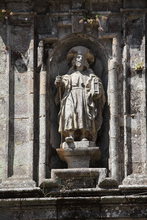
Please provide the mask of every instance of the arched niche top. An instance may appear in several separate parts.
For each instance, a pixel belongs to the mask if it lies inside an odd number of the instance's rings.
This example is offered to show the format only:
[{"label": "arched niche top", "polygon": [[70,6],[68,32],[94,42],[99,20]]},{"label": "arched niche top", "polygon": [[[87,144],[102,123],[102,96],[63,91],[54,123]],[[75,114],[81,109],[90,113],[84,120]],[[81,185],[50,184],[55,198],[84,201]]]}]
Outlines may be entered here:
[{"label": "arched niche top", "polygon": [[68,51],[72,48],[78,46],[83,46],[89,49],[93,54],[95,58],[95,61],[91,68],[93,69],[96,75],[98,75],[103,81],[104,76],[107,72],[107,61],[105,52],[104,48],[100,43],[98,39],[93,37],[89,35],[77,33],[76,34],[72,34],[58,41],[54,46],[53,50],[50,55],[50,65],[51,79],[54,80],[57,75],[61,75],[66,73],[67,72],[69,68],[66,58]]},{"label": "arched niche top", "polygon": [[[87,48],[91,51],[95,58],[95,62],[94,63],[91,67],[96,75],[99,76],[103,83],[104,89],[105,89],[106,97],[107,97],[108,74],[107,67],[107,54],[105,53],[105,49],[99,41],[98,39],[93,37],[89,35],[81,34],[72,34],[60,40],[53,45],[53,49],[49,51],[49,62],[48,74],[49,84],[48,88],[49,94],[49,116],[49,126],[50,124],[49,131],[50,141],[49,145],[53,147],[54,148],[56,148],[60,146],[60,136],[58,132],[58,121],[59,105],[56,105],[56,98],[57,90],[54,83],[57,75],[63,75],[67,73],[70,67],[66,58],[68,53],[71,48],[78,46],[82,46]],[[103,130],[104,130],[101,140],[100,144],[98,143],[99,147],[100,145],[102,149],[105,149],[109,142],[108,134],[109,126],[109,112],[107,107],[104,111],[105,117],[103,118],[108,119],[108,120],[104,120]]]}]

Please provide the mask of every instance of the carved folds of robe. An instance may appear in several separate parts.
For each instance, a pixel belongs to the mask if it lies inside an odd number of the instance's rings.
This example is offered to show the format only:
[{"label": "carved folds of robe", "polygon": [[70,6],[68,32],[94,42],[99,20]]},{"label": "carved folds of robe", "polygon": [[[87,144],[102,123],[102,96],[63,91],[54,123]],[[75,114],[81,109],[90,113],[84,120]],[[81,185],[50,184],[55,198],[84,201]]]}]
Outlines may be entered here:
[{"label": "carved folds of robe", "polygon": [[80,131],[84,132],[89,140],[94,140],[97,132],[100,128],[102,123],[102,110],[105,103],[105,96],[102,83],[100,79],[95,75],[91,69],[86,70],[81,72],[76,70],[70,71],[65,75],[62,76],[62,92],[63,90],[62,97],[60,106],[59,119],[59,131],[64,137],[68,136],[68,131]]}]

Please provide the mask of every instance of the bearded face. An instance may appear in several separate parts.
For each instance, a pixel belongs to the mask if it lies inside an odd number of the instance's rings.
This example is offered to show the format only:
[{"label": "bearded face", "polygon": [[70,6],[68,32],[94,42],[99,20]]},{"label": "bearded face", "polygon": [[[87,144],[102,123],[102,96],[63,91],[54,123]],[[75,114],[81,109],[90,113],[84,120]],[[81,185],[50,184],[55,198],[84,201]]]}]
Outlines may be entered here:
[{"label": "bearded face", "polygon": [[84,57],[82,55],[78,54],[75,58],[75,65],[76,67],[80,67],[83,66],[84,62]]}]

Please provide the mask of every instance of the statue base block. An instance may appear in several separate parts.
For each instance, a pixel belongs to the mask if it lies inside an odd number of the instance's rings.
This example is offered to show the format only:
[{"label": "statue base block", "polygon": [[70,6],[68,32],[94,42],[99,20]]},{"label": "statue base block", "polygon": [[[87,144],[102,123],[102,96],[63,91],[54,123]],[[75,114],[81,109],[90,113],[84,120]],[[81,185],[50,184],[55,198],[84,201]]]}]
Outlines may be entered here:
[{"label": "statue base block", "polygon": [[46,192],[52,191],[67,190],[78,189],[91,188],[95,188],[99,187],[99,182],[102,179],[106,178],[107,173],[107,169],[105,168],[77,168],[73,169],[52,169],[51,174],[51,179],[47,179],[41,184],[41,188],[45,189],[48,191]]},{"label": "statue base block", "polygon": [[142,185],[147,185],[147,175],[143,174],[132,174],[128,176],[123,180],[123,185],[127,186],[127,185],[131,186],[132,185],[139,185],[137,186]]},{"label": "statue base block", "polygon": [[91,160],[99,160],[100,158],[100,152],[99,147],[96,147],[94,142],[86,141],[78,141],[76,142],[68,143],[64,142],[61,146],[61,148],[56,149],[57,153],[61,160],[65,161],[68,165],[68,168],[89,168],[90,159]]},{"label": "statue base block", "polygon": [[11,188],[32,188],[36,187],[36,185],[35,181],[33,181],[30,177],[24,176],[13,176],[8,178],[0,184],[0,189]]}]

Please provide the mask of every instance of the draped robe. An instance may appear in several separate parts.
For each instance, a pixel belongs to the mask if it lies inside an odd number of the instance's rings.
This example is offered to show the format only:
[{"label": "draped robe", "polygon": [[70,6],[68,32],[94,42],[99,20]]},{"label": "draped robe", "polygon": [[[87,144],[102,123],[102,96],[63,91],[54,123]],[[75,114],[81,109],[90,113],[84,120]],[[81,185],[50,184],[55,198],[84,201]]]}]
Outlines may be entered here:
[{"label": "draped robe", "polygon": [[[82,132],[86,132],[94,139],[98,130],[100,129],[102,122],[102,110],[105,103],[105,96],[102,83],[100,79],[95,75],[91,69],[86,70],[81,72],[76,70],[69,74],[69,73],[62,76],[62,89],[64,90],[61,101],[60,105],[59,120],[59,132],[64,136],[68,136],[68,132],[71,131],[82,130]],[[97,91],[95,91],[95,82],[97,82]]]}]

